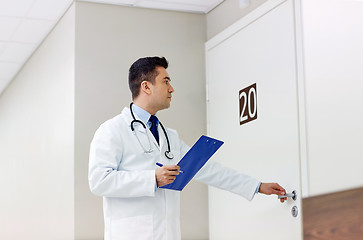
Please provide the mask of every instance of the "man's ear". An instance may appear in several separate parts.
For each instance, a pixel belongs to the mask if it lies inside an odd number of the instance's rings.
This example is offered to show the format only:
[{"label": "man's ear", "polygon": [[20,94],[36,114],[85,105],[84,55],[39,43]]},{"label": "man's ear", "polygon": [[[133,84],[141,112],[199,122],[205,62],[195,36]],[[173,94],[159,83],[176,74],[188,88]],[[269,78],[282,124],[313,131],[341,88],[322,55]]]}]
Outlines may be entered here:
[{"label": "man's ear", "polygon": [[151,95],[150,83],[151,85],[151,83],[147,81],[143,81],[141,84],[141,91],[142,91],[149,95],[150,93]]}]

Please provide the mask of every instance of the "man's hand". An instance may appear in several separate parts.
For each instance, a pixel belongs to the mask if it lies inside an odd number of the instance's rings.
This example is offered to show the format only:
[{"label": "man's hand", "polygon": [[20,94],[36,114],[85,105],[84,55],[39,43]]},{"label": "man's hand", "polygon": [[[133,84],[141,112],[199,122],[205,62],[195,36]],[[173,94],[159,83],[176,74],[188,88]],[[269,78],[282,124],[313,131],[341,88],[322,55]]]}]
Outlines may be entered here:
[{"label": "man's hand", "polygon": [[179,175],[179,173],[180,167],[177,165],[164,165],[164,166],[157,168],[155,172],[156,180],[158,188],[171,183],[175,180],[177,175]]},{"label": "man's hand", "polygon": [[[274,194],[277,195],[284,195],[286,194],[286,190],[277,183],[261,183],[259,190],[259,193],[262,193],[268,195]],[[280,199],[281,203],[288,199],[286,198],[282,198]]]}]

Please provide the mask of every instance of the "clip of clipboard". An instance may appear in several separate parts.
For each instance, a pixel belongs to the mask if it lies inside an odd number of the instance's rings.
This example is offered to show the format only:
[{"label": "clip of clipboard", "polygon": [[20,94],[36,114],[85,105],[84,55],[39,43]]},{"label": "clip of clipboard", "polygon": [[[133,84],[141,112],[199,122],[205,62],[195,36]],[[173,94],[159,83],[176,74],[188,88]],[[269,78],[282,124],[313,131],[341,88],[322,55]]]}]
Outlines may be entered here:
[{"label": "clip of clipboard", "polygon": [[160,188],[162,188],[180,191],[187,185],[196,174],[205,164],[216,151],[222,146],[224,142],[213,138],[202,135],[198,140],[179,162],[177,165],[179,165],[181,170],[183,170],[183,173],[177,176],[173,183],[164,186]]}]

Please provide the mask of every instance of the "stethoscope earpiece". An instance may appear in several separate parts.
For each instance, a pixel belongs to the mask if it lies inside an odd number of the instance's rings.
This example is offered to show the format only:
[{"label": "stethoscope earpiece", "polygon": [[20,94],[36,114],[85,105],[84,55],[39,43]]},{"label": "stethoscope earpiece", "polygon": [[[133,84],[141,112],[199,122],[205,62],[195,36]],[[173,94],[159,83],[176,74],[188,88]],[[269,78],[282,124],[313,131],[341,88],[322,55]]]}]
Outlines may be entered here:
[{"label": "stethoscope earpiece", "polygon": [[[137,120],[134,115],[132,109],[132,107],[133,103],[130,103],[130,111],[133,118],[133,119],[131,122],[131,129],[132,131],[135,135],[137,139],[144,151],[144,153],[150,153],[153,151],[151,147],[151,141],[149,136],[147,133],[146,126],[141,120]],[[138,137],[133,126],[136,123],[140,123],[143,127],[145,130],[148,137],[149,143],[149,150],[145,149]],[[167,133],[164,127],[160,121],[159,122],[159,123],[163,131],[167,141],[168,149],[169,150],[165,151],[165,156],[170,160],[174,158],[174,156],[170,150],[170,143],[168,138]]]}]

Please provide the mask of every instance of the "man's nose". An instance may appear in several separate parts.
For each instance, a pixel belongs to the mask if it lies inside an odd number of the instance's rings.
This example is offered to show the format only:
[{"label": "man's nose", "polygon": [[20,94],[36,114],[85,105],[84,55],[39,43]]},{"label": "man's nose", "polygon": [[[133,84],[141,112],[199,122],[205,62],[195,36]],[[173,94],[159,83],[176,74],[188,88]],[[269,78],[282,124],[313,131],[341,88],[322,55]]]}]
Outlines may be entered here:
[{"label": "man's nose", "polygon": [[170,85],[169,92],[172,93],[174,92],[174,88]]}]

